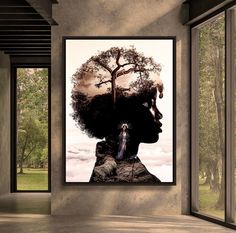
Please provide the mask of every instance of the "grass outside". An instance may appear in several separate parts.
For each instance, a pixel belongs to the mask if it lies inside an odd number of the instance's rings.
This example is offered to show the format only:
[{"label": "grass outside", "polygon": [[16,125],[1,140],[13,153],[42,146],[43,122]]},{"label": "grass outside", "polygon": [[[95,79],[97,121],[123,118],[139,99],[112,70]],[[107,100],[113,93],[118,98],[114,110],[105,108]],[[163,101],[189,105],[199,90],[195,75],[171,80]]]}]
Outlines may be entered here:
[{"label": "grass outside", "polygon": [[224,219],[224,210],[218,209],[215,206],[217,202],[219,195],[219,193],[216,193],[210,190],[210,187],[207,185],[200,184],[199,187],[199,208],[200,212],[204,213],[204,214],[208,215],[222,219]]},{"label": "grass outside", "polygon": [[[33,190],[47,191],[48,189],[48,170],[44,169],[41,169],[23,168],[24,174],[17,174],[17,190],[20,191],[26,190],[30,190],[35,191]],[[16,171],[19,172],[19,170]]]}]

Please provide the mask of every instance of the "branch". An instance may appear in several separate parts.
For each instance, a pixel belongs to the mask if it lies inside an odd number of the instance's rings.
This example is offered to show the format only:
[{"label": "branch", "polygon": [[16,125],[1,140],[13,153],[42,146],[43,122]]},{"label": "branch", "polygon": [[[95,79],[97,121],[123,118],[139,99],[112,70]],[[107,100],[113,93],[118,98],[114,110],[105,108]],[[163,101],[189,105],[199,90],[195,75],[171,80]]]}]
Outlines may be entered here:
[{"label": "branch", "polygon": [[[135,63],[130,63],[132,62],[125,63],[121,65],[119,62],[119,60],[121,56],[120,49],[118,52],[118,57],[117,55],[116,61],[117,67],[113,70],[112,75],[113,77],[113,73],[114,74],[122,67],[129,65],[135,65],[136,68],[137,64]],[[116,77],[118,77],[117,74]]]},{"label": "branch", "polygon": [[26,160],[36,147],[36,146],[37,145],[33,146],[28,154],[24,157],[24,162]]},{"label": "branch", "polygon": [[132,72],[135,71],[135,67],[133,67],[127,70],[123,70],[117,73],[116,77],[118,77]]},{"label": "branch", "polygon": [[129,65],[138,65],[136,63],[132,62],[127,62],[129,63],[125,63],[121,65],[119,66],[122,67]]},{"label": "branch", "polygon": [[94,85],[98,88],[103,84],[106,84],[110,82],[111,84],[111,80],[105,80],[107,81],[103,81]]},{"label": "branch", "polygon": [[118,67],[120,67],[119,58],[120,60],[121,54],[119,48],[118,50],[118,54],[116,59],[116,63]]},{"label": "branch", "polygon": [[[116,77],[117,77],[133,72],[135,72],[136,68],[137,68],[138,64],[135,64],[135,66],[130,68],[127,70],[123,69],[123,70],[117,73]],[[126,63],[127,65],[129,64],[127,63]]]},{"label": "branch", "polygon": [[111,73],[112,73],[112,71],[110,67],[109,67],[105,64],[98,59],[100,58],[94,58],[92,59],[95,63],[96,62],[101,66],[107,70]]},{"label": "branch", "polygon": [[149,71],[147,72],[154,71],[154,68],[150,69],[146,69],[144,68],[142,69],[136,69],[134,70],[135,74],[137,72],[142,72]]},{"label": "branch", "polygon": [[28,134],[27,132],[24,145],[22,149],[21,158],[24,162],[24,156],[26,148],[28,141]]},{"label": "branch", "polygon": [[126,63],[120,66],[123,67],[127,65],[131,65],[134,64],[135,66],[131,68],[130,68],[127,70],[123,70],[117,73],[116,77],[118,77],[132,72],[136,72],[134,73],[139,72],[141,75],[141,73],[146,71],[151,72],[149,71],[154,71],[154,68],[149,69],[143,68],[137,68],[138,66],[138,64],[134,63]]}]

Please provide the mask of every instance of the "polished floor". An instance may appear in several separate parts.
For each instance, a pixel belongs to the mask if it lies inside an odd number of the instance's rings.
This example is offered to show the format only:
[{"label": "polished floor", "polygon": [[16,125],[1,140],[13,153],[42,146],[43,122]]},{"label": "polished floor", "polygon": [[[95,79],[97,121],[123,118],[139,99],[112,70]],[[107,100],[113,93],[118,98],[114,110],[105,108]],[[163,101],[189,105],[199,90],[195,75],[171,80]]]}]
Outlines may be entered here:
[{"label": "polished floor", "polygon": [[140,217],[124,216],[102,216],[94,218],[79,218],[76,216],[51,216],[31,214],[0,214],[0,232],[3,233],[117,233],[121,232],[130,233],[170,233],[225,233],[236,232],[234,231],[193,217],[187,216],[157,216],[153,217],[147,216]]},{"label": "polished floor", "polygon": [[101,216],[90,218],[83,218],[76,216],[50,216],[50,194],[12,194],[12,195],[0,198],[0,233],[117,233],[121,232],[128,233],[185,233],[225,233],[236,232],[236,231],[219,226],[191,216],[148,216],[108,216]]},{"label": "polished floor", "polygon": [[[50,207],[50,193],[12,193],[10,194],[1,196],[0,199],[0,214],[2,213],[23,214],[33,214],[50,215],[51,210]],[[1,230],[0,233],[2,233]]]}]

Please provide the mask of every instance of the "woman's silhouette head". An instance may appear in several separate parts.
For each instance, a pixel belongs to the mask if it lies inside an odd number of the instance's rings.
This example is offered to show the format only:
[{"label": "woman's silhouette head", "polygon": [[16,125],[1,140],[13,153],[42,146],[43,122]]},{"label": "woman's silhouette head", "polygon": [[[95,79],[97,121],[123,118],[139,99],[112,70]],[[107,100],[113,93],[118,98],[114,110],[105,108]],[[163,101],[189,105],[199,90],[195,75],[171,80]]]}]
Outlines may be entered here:
[{"label": "woman's silhouette head", "polygon": [[73,78],[74,84],[72,92],[72,105],[74,112],[73,117],[83,131],[84,131],[91,137],[111,139],[116,140],[120,134],[122,122],[128,125],[127,131],[131,148],[133,154],[140,143],[155,143],[159,138],[159,133],[162,132],[160,120],[162,116],[158,109],[156,104],[158,93],[161,99],[163,95],[163,85],[159,77],[161,69],[160,64],[155,63],[152,58],[147,58],[142,54],[137,52],[135,48],[127,49],[114,47],[104,52],[92,57],[78,69]]}]

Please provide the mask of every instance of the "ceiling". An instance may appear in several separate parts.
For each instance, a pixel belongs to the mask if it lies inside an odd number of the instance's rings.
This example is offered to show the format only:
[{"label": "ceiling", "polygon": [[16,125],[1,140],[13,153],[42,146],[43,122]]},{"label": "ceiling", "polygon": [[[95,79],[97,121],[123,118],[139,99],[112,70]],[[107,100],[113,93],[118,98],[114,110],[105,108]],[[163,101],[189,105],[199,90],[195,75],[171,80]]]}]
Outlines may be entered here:
[{"label": "ceiling", "polygon": [[0,51],[4,51],[5,54],[9,54],[11,57],[28,56],[51,56],[51,26],[56,25],[56,22],[52,18],[52,4],[58,2],[54,0],[0,0]]}]

